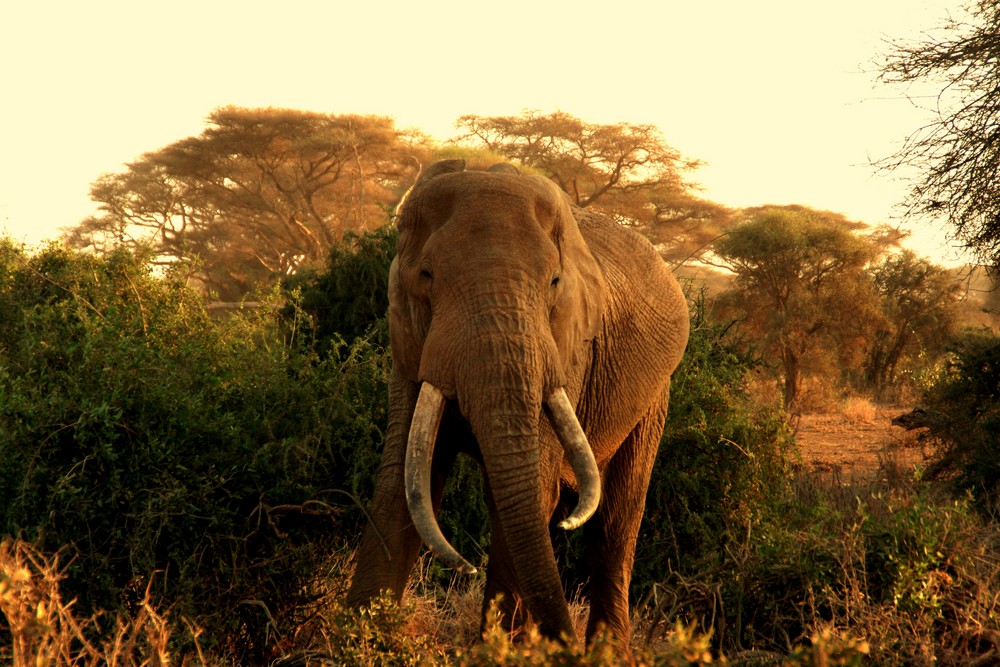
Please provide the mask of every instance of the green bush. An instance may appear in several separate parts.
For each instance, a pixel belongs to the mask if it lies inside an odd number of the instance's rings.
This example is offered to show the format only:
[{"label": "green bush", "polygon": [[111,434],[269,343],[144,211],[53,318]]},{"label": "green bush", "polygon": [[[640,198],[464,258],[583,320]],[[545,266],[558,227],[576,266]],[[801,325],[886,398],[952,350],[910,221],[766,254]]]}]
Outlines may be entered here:
[{"label": "green bush", "polygon": [[395,252],[398,233],[394,225],[387,225],[374,231],[358,235],[351,232],[345,235],[343,243],[331,249],[325,269],[321,271],[306,271],[287,280],[285,286],[287,291],[302,290],[301,309],[310,316],[313,334],[321,350],[327,349],[332,341],[343,340],[349,343],[363,336],[384,347],[388,347],[388,333],[387,322],[389,269]]},{"label": "green bush", "polygon": [[[59,583],[80,614],[106,609],[136,615],[147,602],[206,629],[199,643],[224,662],[263,663],[304,644],[303,630],[322,616],[320,652],[349,664],[544,664],[607,663],[610,647],[599,642],[590,652],[533,638],[517,646],[495,631],[484,644],[453,657],[413,634],[409,611],[386,603],[365,615],[323,606],[321,579],[331,551],[360,534],[362,516],[349,496],[370,499],[386,417],[386,385],[390,361],[381,341],[384,293],[344,290],[327,312],[316,308],[308,292],[346,283],[333,274],[281,294],[264,295],[261,308],[223,323],[210,319],[199,296],[172,275],[154,276],[144,258],[121,252],[100,259],[51,246],[32,254],[9,242],[0,242],[0,451],[0,532],[23,537],[47,552],[61,551],[67,579]],[[1000,650],[1000,580],[996,528],[971,511],[972,501],[941,501],[926,486],[850,488],[792,474],[793,442],[779,412],[751,402],[746,380],[756,365],[725,327],[708,320],[702,299],[693,299],[689,349],[673,380],[671,410],[647,499],[633,582],[644,633],[667,643],[636,651],[638,661],[675,665],[708,661],[708,632],[714,649],[731,657],[766,654],[790,664],[855,664],[870,646],[869,664],[955,664]],[[980,509],[996,484],[997,339],[980,335],[966,338],[928,404],[928,414],[950,416],[929,431],[943,442],[940,472],[973,494]],[[470,459],[460,459],[447,491],[441,523],[464,553],[472,555],[488,545],[488,526],[478,470]],[[365,260],[332,262],[328,271],[358,276],[385,270],[392,234],[384,230],[359,242],[383,248]],[[581,584],[579,530],[563,548],[571,591]],[[431,591],[446,575],[431,568],[419,585]],[[324,320],[344,312],[366,313],[339,325]]]},{"label": "green bush", "polygon": [[966,502],[943,501],[923,482],[909,489],[878,486],[834,489],[828,480],[802,479],[800,491],[785,507],[781,520],[764,524],[723,589],[727,610],[741,612],[729,615],[729,646],[780,652],[822,628],[833,628],[866,639],[872,651],[866,665],[961,664],[999,647],[992,637],[1000,611],[995,528],[984,524]]},{"label": "green bush", "polygon": [[0,532],[24,536],[47,551],[67,550],[67,589],[84,611],[128,607],[149,587],[155,602],[197,619],[233,643],[227,648],[240,658],[264,659],[274,627],[302,602],[308,582],[352,516],[351,533],[357,532],[357,514],[344,515],[340,506],[353,504],[343,492],[369,497],[386,417],[387,353],[363,339],[324,359],[296,342],[301,323],[280,320],[269,303],[251,316],[220,325],[208,316],[199,296],[173,277],[154,277],[144,259],[121,251],[102,258],[73,253],[54,245],[31,255],[7,241],[0,244],[0,455],[5,463],[0,479]]},{"label": "green bush", "polygon": [[921,437],[932,447],[932,457],[928,472],[931,477],[948,479],[960,495],[967,492],[972,494],[980,511],[988,515],[995,515],[1000,508],[1000,338],[988,330],[967,331],[954,345],[944,371],[922,397],[923,420],[928,429]]},{"label": "green bush", "polygon": [[632,593],[644,596],[655,583],[666,581],[673,573],[700,572],[721,567],[732,545],[744,542],[746,534],[767,517],[789,493],[794,443],[781,410],[755,404],[748,390],[748,379],[758,362],[735,341],[730,326],[710,321],[703,298],[694,298],[691,305],[691,334],[685,355],[671,382],[671,402],[663,437],[650,484],[636,558]]}]

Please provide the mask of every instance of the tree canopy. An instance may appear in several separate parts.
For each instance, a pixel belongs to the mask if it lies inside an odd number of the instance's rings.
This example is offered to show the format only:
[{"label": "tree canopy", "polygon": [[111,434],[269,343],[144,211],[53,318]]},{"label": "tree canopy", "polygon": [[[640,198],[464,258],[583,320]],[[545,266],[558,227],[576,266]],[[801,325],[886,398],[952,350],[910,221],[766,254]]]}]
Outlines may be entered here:
[{"label": "tree canopy", "polygon": [[711,243],[731,221],[731,210],[697,196],[695,186],[685,178],[700,162],[682,157],[653,125],[622,123],[607,125],[589,123],[562,112],[545,115],[530,111],[511,117],[462,116],[457,123],[464,132],[449,145],[440,145],[414,131],[398,131],[391,119],[372,116],[322,114],[293,110],[226,107],[213,111],[203,132],[141,156],[120,172],[102,175],[91,187],[91,195],[99,211],[66,233],[71,246],[103,253],[119,247],[146,247],[158,263],[187,266],[191,282],[216,300],[237,301],[259,285],[298,272],[301,268],[322,266],[328,252],[348,232],[360,233],[387,223],[388,215],[423,164],[457,150],[491,160],[510,160],[550,178],[580,206],[600,209],[651,238],[667,261],[679,263],[707,252]]},{"label": "tree canopy", "polygon": [[950,272],[909,250],[904,250],[886,256],[880,265],[875,266],[871,276],[880,304],[879,313],[870,325],[869,346],[864,367],[864,374],[867,386],[879,395],[894,382],[900,362],[909,351],[942,353],[946,343],[951,340],[957,330],[957,306],[960,296],[960,283]]},{"label": "tree canopy", "polygon": [[978,0],[971,5],[969,21],[950,17],[937,31],[927,32],[917,41],[894,41],[881,67],[882,82],[909,86],[916,83],[940,86],[940,93],[926,104],[921,98],[913,98],[916,104],[927,107],[933,120],[910,134],[897,153],[880,161],[882,168],[892,170],[905,166],[917,169],[905,205],[910,214],[933,217],[944,216],[951,225],[957,238],[967,244],[984,263],[1000,266],[1000,181],[996,178],[1000,161],[1000,39],[1000,0]]},{"label": "tree canopy", "polygon": [[576,205],[601,210],[624,224],[636,226],[654,241],[668,260],[679,261],[706,250],[709,243],[730,220],[730,212],[722,206],[697,197],[694,185],[684,177],[700,165],[699,161],[685,158],[668,144],[662,133],[653,125],[628,123],[606,124],[589,123],[564,112],[545,114],[527,111],[517,116],[492,116],[463,115],[456,124],[463,132],[456,141],[484,148],[543,173],[568,194]]},{"label": "tree canopy", "polygon": [[378,227],[387,222],[386,210],[394,205],[419,168],[426,150],[422,139],[395,129],[392,119],[370,116],[322,114],[280,109],[247,109],[229,107],[212,112],[205,132],[143,155],[120,173],[103,175],[92,187],[91,196],[99,205],[99,213],[72,230],[68,237],[74,246],[102,251],[115,246],[147,246],[165,263],[190,262],[192,279],[222,300],[236,300],[268,277],[292,274],[300,265],[320,265],[346,232]]}]

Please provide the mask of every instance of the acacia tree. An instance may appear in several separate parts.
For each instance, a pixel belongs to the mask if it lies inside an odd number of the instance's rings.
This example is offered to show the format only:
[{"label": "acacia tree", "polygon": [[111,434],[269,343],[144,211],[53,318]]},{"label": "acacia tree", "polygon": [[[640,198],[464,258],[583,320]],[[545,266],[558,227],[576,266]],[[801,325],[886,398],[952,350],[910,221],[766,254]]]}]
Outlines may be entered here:
[{"label": "acacia tree", "polygon": [[397,131],[391,119],[371,116],[334,115],[277,109],[246,109],[230,107],[214,111],[209,118],[210,125],[201,135],[181,140],[130,163],[124,172],[102,176],[91,188],[91,196],[99,205],[99,213],[68,232],[70,244],[100,252],[116,246],[151,246],[160,262],[190,262],[193,278],[220,299],[236,300],[262,280],[292,273],[305,264],[317,265],[346,232],[378,227],[386,221],[386,209],[395,203],[419,167],[427,149],[424,139]]},{"label": "acacia tree", "polygon": [[734,288],[723,298],[737,307],[762,344],[764,353],[780,365],[784,392],[784,406],[791,411],[797,407],[803,364],[808,358],[838,348],[838,337],[856,330],[859,321],[870,317],[872,298],[870,284],[863,269],[878,254],[879,246],[872,238],[860,235],[861,224],[849,222],[839,215],[798,207],[765,207],[747,210],[742,221],[714,245],[714,251],[724,265],[735,273]]},{"label": "acacia tree", "polygon": [[[897,152],[879,163],[883,169],[894,170],[902,166],[915,167],[917,172],[904,205],[908,213],[918,216],[945,216],[957,237],[974,250],[980,260],[995,267],[1000,265],[1000,181],[996,178],[1000,165],[1000,0],[975,0],[969,8],[968,19],[948,18],[936,32],[926,32],[920,40],[893,42],[881,68],[881,81],[890,84],[928,84],[940,86],[940,92],[927,107],[933,120],[911,134]],[[923,105],[921,98],[914,97],[914,104]]]},{"label": "acacia tree", "polygon": [[602,210],[622,223],[638,227],[655,241],[666,258],[677,261],[704,250],[730,220],[730,210],[697,197],[694,186],[683,177],[701,164],[697,161],[683,158],[668,142],[654,125],[625,123],[607,125],[588,123],[564,112],[544,114],[528,110],[518,116],[492,116],[463,115],[456,124],[465,132],[454,141],[480,147],[543,173],[568,194],[577,206]]},{"label": "acacia tree", "polygon": [[872,273],[873,285],[881,303],[879,315],[873,324],[864,367],[864,376],[867,384],[878,395],[893,383],[901,360],[912,351],[933,353],[940,352],[955,333],[960,286],[953,274],[908,250],[887,255]]}]

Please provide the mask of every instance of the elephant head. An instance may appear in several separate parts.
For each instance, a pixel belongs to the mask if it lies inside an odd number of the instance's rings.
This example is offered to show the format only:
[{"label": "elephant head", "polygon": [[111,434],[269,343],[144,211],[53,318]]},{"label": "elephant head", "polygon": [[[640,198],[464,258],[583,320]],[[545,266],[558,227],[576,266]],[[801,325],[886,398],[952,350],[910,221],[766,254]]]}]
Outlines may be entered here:
[{"label": "elephant head", "polygon": [[[557,496],[558,472],[564,452],[580,488],[577,506],[560,525],[568,529],[582,525],[597,508],[601,492],[597,464],[566,391],[567,382],[600,329],[607,296],[604,276],[583,238],[564,195],[546,179],[522,175],[506,164],[484,171],[465,171],[464,160],[447,160],[425,168],[400,211],[398,252],[390,273],[390,331],[395,373],[420,387],[404,460],[407,505],[418,534],[437,556],[460,571],[475,571],[445,540],[434,517],[431,500],[431,461],[445,402],[454,401],[475,437],[500,524],[530,611],[545,624],[546,604],[565,605],[547,526]],[[539,447],[542,439],[560,442],[563,449]]]}]

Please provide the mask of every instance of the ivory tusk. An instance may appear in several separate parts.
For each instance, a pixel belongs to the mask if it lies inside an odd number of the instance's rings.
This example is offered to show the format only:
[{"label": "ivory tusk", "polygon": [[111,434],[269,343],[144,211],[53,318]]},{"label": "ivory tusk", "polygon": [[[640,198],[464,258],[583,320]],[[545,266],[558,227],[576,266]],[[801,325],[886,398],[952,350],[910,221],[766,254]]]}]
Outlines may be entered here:
[{"label": "ivory tusk", "polygon": [[601,485],[600,474],[591,447],[570,403],[564,388],[560,387],[551,394],[546,402],[550,409],[556,433],[566,453],[577,480],[579,491],[578,503],[570,516],[559,523],[559,527],[568,530],[575,529],[587,521],[597,509],[601,495]]},{"label": "ivory tusk", "polygon": [[443,393],[430,383],[423,383],[418,396],[408,438],[404,469],[406,498],[412,521],[418,533],[434,554],[449,566],[465,574],[475,574],[477,570],[453,548],[441,532],[434,513],[431,498],[431,470],[435,443],[445,403]]}]

